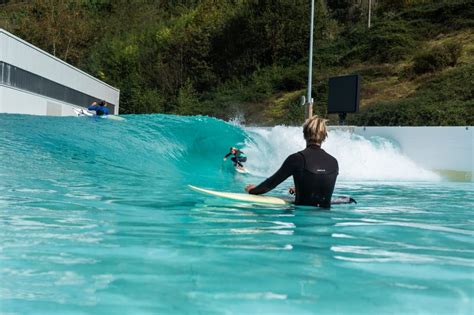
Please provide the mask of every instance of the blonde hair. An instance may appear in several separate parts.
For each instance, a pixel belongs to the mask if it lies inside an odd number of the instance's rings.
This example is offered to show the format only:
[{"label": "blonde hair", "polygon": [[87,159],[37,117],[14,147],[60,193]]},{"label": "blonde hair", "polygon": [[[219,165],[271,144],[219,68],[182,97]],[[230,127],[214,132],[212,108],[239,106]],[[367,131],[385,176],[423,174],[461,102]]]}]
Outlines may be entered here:
[{"label": "blonde hair", "polygon": [[305,140],[309,143],[322,144],[320,143],[324,142],[328,135],[327,133],[326,122],[328,120],[319,117],[315,115],[310,118],[306,120],[303,126],[303,132]]}]

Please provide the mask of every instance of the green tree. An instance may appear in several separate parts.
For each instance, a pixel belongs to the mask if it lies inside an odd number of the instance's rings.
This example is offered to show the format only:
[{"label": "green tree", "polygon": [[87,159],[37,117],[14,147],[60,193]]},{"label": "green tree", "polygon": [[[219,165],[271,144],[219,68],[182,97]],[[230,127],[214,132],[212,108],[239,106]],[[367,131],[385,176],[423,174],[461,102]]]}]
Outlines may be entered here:
[{"label": "green tree", "polygon": [[195,114],[200,112],[199,100],[198,100],[196,91],[194,89],[190,80],[189,80],[179,89],[178,94],[176,101],[176,113],[183,115],[190,115]]},{"label": "green tree", "polygon": [[3,27],[29,42],[70,63],[78,65],[84,60],[88,50],[97,37],[97,33],[95,31],[96,21],[90,13],[79,1],[69,0],[32,0],[27,2],[21,1],[12,1],[8,19],[3,21]]}]

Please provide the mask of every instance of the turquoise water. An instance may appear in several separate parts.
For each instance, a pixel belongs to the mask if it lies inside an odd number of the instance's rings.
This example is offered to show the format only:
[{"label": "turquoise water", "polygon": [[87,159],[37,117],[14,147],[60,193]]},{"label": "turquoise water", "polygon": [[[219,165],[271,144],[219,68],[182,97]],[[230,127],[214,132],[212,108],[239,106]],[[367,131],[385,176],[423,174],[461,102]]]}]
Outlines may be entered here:
[{"label": "turquoise water", "polygon": [[[240,191],[246,183],[257,183],[275,170],[288,154],[302,146],[301,129],[288,127],[262,128],[243,128],[210,118],[155,115],[145,116],[128,116],[126,122],[89,119],[0,115],[0,313],[5,314],[472,314],[474,293],[473,184],[446,182],[404,157],[393,143],[381,138],[366,139],[335,131],[331,132],[325,149],[339,158],[341,170],[335,194],[352,195],[360,203],[335,207],[330,212],[301,207],[270,207],[227,201],[200,195],[184,187],[191,184],[222,190]],[[222,162],[222,157],[231,145],[241,145],[249,157],[249,175],[234,174],[230,164]],[[275,195],[284,194],[289,182],[277,189]]]}]

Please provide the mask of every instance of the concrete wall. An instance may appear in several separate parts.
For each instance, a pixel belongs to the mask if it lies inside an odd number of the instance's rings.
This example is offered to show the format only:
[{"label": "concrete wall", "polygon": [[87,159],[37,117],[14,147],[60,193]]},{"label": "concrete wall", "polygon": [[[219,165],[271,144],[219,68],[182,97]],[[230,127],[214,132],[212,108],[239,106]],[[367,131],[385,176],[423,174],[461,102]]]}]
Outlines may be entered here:
[{"label": "concrete wall", "polygon": [[[11,34],[1,29],[0,30],[0,61],[4,62],[65,86],[98,99],[102,99],[115,105],[115,114],[118,114],[120,91],[113,87],[68,64]],[[43,110],[47,107],[48,98],[41,96],[34,96],[27,92],[22,93],[17,89],[9,87],[4,84],[0,86],[0,99],[0,112],[46,115],[47,111]],[[74,105],[55,100],[63,106],[67,106]],[[65,115],[72,112],[69,108],[63,111]]]},{"label": "concrete wall", "polygon": [[36,115],[59,116],[77,116],[73,109],[74,107],[78,108],[79,107],[67,103],[35,94],[5,86],[0,85],[0,113],[10,113],[23,114]]},{"label": "concrete wall", "polygon": [[354,133],[367,138],[374,137],[383,137],[398,143],[403,153],[418,164],[435,171],[451,179],[458,180],[474,180],[473,173],[474,175],[474,127],[470,126],[464,127],[340,127],[349,129]]}]

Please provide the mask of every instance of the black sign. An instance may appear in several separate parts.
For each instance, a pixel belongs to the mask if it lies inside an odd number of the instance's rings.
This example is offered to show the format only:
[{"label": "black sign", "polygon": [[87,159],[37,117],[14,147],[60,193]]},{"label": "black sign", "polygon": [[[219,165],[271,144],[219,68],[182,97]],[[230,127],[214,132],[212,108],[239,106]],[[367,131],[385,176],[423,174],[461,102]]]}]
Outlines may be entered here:
[{"label": "black sign", "polygon": [[346,75],[348,76],[333,77],[329,79],[328,112],[329,113],[352,113],[357,112],[359,108],[360,94],[360,75]]}]

